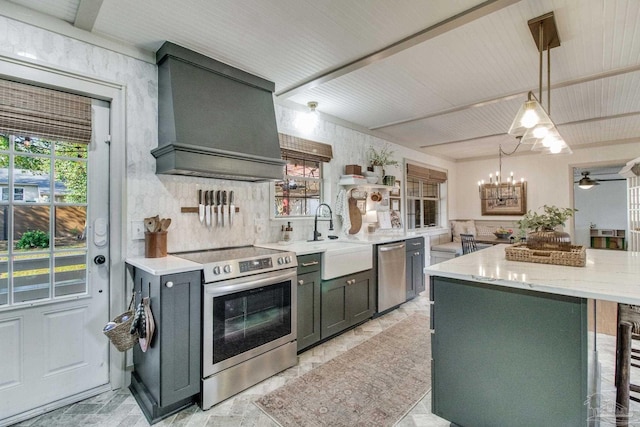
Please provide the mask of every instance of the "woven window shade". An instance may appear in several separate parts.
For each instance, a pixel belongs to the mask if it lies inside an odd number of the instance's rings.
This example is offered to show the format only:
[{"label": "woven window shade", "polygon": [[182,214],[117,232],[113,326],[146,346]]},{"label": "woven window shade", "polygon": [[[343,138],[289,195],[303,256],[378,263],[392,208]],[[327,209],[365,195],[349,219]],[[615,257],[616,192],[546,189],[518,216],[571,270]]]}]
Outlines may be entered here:
[{"label": "woven window shade", "polygon": [[279,139],[282,156],[311,160],[322,162],[329,162],[332,158],[332,146],[330,145],[304,139],[279,133]]},{"label": "woven window shade", "polygon": [[81,143],[89,143],[91,139],[91,99],[86,97],[35,86],[0,79],[0,132],[20,136]]},{"label": "woven window shade", "polygon": [[419,166],[412,164],[407,164],[407,176],[425,181],[433,182],[438,183],[443,183],[447,181],[447,173]]}]

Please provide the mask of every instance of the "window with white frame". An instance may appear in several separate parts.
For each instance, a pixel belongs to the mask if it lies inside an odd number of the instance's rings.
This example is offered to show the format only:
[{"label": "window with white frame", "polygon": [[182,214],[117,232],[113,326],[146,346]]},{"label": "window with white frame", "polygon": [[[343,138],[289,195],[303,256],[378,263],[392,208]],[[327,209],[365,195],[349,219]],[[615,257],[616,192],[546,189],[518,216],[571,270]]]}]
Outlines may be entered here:
[{"label": "window with white frame", "polygon": [[406,174],[406,197],[407,209],[406,220],[407,228],[411,230],[422,229],[439,226],[441,224],[442,206],[443,201],[442,196],[442,186],[446,185],[447,176],[446,172],[440,171],[426,167],[408,163]]},{"label": "window with white frame", "polygon": [[[13,200],[16,201],[25,201],[25,188],[23,187],[14,187],[13,196]],[[0,190],[0,200],[5,201],[9,201],[9,188],[7,187],[1,187]]]}]

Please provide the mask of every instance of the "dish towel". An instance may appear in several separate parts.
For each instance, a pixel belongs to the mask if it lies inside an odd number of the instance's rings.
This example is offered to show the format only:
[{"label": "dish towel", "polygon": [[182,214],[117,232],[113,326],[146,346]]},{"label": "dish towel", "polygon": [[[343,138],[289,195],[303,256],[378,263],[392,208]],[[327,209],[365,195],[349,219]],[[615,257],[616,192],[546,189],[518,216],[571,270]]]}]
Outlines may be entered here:
[{"label": "dish towel", "polygon": [[348,233],[351,228],[351,224],[349,214],[348,200],[348,196],[347,191],[343,189],[339,193],[336,200],[336,215],[341,217],[342,222],[342,226],[341,230],[346,236]]}]

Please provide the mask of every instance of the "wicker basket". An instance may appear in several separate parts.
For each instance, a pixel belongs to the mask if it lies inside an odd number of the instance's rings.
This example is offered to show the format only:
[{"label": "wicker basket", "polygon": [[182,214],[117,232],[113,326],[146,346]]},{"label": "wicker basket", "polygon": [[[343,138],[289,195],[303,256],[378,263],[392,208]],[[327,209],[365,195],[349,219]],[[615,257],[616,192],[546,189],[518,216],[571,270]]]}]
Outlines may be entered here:
[{"label": "wicker basket", "polygon": [[586,265],[586,250],[584,246],[571,246],[569,251],[545,250],[537,250],[529,249],[525,243],[517,243],[506,248],[505,251],[507,260],[568,266],[583,267]]},{"label": "wicker basket", "polygon": [[[132,348],[138,341],[138,336],[137,332],[131,335],[130,330],[134,316],[134,312],[133,307],[135,294],[133,294],[127,311],[114,318],[112,321],[117,325],[111,329],[102,332],[110,339],[110,340],[117,350],[123,352]],[[128,317],[127,319],[123,321],[124,317]]]}]

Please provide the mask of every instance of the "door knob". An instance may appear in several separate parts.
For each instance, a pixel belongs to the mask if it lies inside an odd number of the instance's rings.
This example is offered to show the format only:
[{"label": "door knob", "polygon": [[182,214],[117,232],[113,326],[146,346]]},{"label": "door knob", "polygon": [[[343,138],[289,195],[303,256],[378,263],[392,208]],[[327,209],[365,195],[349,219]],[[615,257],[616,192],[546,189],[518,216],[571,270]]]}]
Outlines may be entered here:
[{"label": "door knob", "polygon": [[98,255],[94,258],[94,262],[96,265],[100,265],[105,263],[106,261],[106,259],[104,255]]}]

